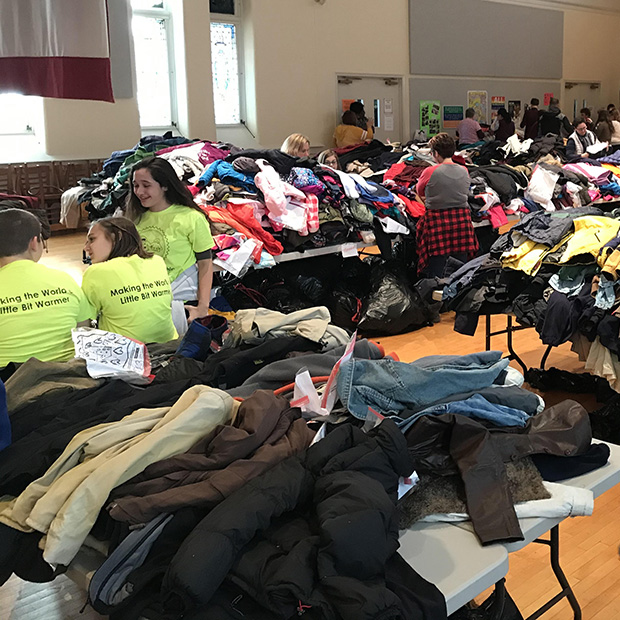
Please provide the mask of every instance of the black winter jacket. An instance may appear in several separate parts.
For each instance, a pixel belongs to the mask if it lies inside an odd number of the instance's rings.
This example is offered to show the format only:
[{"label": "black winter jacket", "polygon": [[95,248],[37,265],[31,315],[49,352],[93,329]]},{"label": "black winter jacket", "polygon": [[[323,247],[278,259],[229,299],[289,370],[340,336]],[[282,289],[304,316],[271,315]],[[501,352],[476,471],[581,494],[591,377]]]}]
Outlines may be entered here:
[{"label": "black winter jacket", "polygon": [[171,562],[163,584],[164,601],[169,617],[217,617],[209,612],[210,601],[225,580],[255,602],[257,613],[243,618],[259,618],[286,619],[307,614],[306,618],[332,620],[440,620],[446,617],[445,601],[437,588],[423,579],[397,555],[398,527],[395,506],[399,476],[411,474],[412,468],[403,434],[388,419],[367,435],[350,424],[340,426],[300,456],[288,459],[246,485],[210,512],[186,539]]}]

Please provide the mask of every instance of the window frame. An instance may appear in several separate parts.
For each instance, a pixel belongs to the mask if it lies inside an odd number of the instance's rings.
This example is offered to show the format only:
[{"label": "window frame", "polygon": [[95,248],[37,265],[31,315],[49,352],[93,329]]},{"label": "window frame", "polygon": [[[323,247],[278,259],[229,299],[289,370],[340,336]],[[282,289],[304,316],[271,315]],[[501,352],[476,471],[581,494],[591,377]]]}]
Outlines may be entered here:
[{"label": "window frame", "polygon": [[[134,16],[160,19],[164,20],[167,45],[170,95],[171,121],[171,125],[144,125],[140,123],[141,130],[178,130],[179,121],[178,112],[177,83],[175,57],[175,47],[173,21],[173,13],[168,0],[163,0],[164,8],[142,9],[132,9],[132,20]],[[136,85],[136,100],[138,99],[137,84]]]},{"label": "window frame", "polygon": [[245,71],[243,39],[241,35],[242,29],[241,1],[235,0],[234,3],[235,11],[234,15],[210,13],[210,22],[215,23],[232,24],[235,26],[237,46],[238,80],[239,102],[239,123],[215,123],[217,128],[237,128],[245,125],[246,96],[245,95]]}]

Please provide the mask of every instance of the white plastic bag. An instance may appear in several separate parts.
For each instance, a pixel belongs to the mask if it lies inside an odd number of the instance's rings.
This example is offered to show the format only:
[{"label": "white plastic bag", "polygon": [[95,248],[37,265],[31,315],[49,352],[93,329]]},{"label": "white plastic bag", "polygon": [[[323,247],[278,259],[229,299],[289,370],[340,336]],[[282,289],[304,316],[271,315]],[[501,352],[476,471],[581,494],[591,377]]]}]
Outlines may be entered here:
[{"label": "white plastic bag", "polygon": [[531,177],[527,188],[525,192],[525,197],[541,205],[546,210],[551,211],[555,211],[555,206],[550,199],[552,199],[556,183],[559,178],[559,173],[555,173],[540,166],[536,166]]}]

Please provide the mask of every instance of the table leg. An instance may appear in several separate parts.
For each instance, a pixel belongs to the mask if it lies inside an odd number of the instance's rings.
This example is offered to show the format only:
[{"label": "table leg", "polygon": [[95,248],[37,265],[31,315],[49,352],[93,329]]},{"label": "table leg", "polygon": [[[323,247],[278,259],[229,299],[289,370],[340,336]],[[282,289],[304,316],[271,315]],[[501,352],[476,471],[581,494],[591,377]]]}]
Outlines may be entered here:
[{"label": "table leg", "polygon": [[549,355],[553,347],[553,345],[548,345],[546,350],[545,351],[541,360],[540,367],[543,371],[545,369],[545,365]]},{"label": "table leg", "polygon": [[510,354],[511,359],[514,359],[520,365],[523,370],[524,375],[527,371],[527,367],[525,364],[516,352],[513,347],[513,330],[514,332],[512,317],[511,315],[507,315],[507,325],[506,329],[507,339],[507,347]]},{"label": "table leg", "polygon": [[559,525],[557,525],[550,530],[550,540],[536,539],[534,542],[541,544],[547,544],[550,548],[550,559],[552,569],[562,589],[561,591],[527,618],[526,620],[536,620],[564,598],[567,598],[574,614],[574,620],[582,620],[582,613],[579,604],[573,591],[568,581],[561,568],[559,560]]}]

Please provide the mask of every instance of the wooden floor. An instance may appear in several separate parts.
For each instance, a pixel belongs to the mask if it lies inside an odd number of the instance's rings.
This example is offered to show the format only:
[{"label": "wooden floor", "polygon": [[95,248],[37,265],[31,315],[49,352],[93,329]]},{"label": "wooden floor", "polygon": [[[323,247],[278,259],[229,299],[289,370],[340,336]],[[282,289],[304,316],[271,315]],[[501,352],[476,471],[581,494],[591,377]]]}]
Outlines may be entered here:
[{"label": "wooden floor", "polygon": [[[561,563],[582,607],[584,620],[615,620],[620,618],[620,560],[618,546],[620,542],[620,485],[597,499],[593,516],[569,519],[561,524],[560,551]],[[99,616],[89,609],[82,616],[78,613],[85,596],[66,577],[49,584],[30,584],[13,577],[0,591],[0,620],[90,620]],[[525,618],[560,589],[549,565],[548,548],[532,544],[511,556],[507,587]],[[483,324],[474,337],[461,336],[453,331],[453,314],[445,313],[438,324],[404,335],[379,339],[388,353],[394,350],[402,361],[412,361],[424,355],[437,354],[462,354],[484,350]],[[45,264],[66,270],[80,283],[84,267],[81,262],[85,232],[53,237],[49,244],[49,252],[42,260]],[[539,366],[543,348],[534,329],[515,333],[515,348],[528,366]],[[578,372],[583,370],[583,365],[571,351],[568,344],[552,351],[547,365]],[[565,600],[543,616],[544,620],[568,620],[574,617]],[[543,394],[549,405],[576,396],[560,392]],[[597,406],[593,398],[578,396],[578,400],[590,409]],[[502,337],[496,337],[491,345],[506,352],[505,342]],[[493,326],[503,326],[502,317],[494,317]],[[478,599],[485,599],[486,593]]]}]

